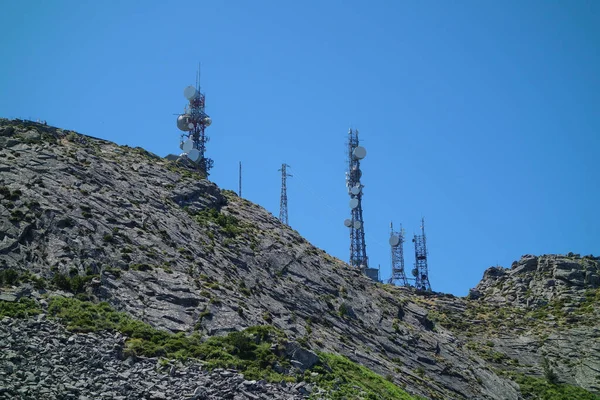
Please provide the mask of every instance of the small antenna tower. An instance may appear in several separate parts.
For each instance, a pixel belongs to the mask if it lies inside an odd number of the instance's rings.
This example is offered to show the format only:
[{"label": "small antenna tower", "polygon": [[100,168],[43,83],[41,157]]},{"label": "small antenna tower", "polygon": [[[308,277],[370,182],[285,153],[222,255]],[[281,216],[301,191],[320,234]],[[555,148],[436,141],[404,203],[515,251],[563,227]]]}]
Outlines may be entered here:
[{"label": "small antenna tower", "polygon": [[[205,113],[205,96],[200,89],[200,65],[196,77],[196,86],[189,86],[184,89],[184,95],[189,102],[185,108],[183,114],[177,114],[177,126],[182,132],[180,142],[180,147],[183,151],[183,155],[198,164],[199,168],[209,176],[209,171],[213,165],[213,160],[205,157],[206,143],[210,140],[205,134],[206,127],[210,126],[212,122],[211,118]],[[184,141],[184,136],[188,139]]]},{"label": "small antenna tower", "polygon": [[359,145],[358,130],[354,130],[350,129],[348,133],[348,170],[346,173],[346,184],[350,198],[349,206],[351,210],[351,218],[344,221],[344,225],[350,229],[350,265],[356,267],[373,279],[378,280],[378,274],[368,267],[368,259],[366,251],[362,206],[363,186],[360,181],[362,174],[360,167],[360,162],[366,155],[366,149]]},{"label": "small antenna tower", "polygon": [[291,167],[283,162],[281,169],[277,170],[282,172],[281,178],[282,180],[281,186],[280,209],[279,220],[286,225],[289,225],[288,220],[288,214],[287,191],[287,176],[292,177],[292,175],[287,173],[286,167]]},{"label": "small antenna tower", "polygon": [[424,218],[422,218],[421,229],[421,235],[414,235],[413,241],[415,245],[415,267],[412,271],[415,281],[415,286],[418,290],[431,291],[431,288],[428,276],[427,254],[426,243],[426,239],[424,225]]},{"label": "small antenna tower", "polygon": [[242,196],[242,164],[240,160],[239,165],[239,194],[238,192],[240,199]]},{"label": "small antenna tower", "polygon": [[390,228],[391,232],[389,242],[391,248],[392,270],[392,275],[388,282],[388,283],[400,286],[410,286],[406,277],[403,252],[404,236],[404,231],[401,226],[399,231],[395,232],[392,223],[390,223]]}]

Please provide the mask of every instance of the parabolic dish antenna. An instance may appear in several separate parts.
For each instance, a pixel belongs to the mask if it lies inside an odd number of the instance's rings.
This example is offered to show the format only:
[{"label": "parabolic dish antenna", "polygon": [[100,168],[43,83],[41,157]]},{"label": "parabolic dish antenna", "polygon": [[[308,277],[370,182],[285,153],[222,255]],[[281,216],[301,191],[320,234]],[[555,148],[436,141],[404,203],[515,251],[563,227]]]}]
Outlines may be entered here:
[{"label": "parabolic dish antenna", "polygon": [[190,122],[188,125],[188,127],[190,130],[194,128],[194,124]]},{"label": "parabolic dish antenna", "polygon": [[362,227],[362,223],[359,221],[355,221],[354,224],[354,228],[356,229],[360,229]]},{"label": "parabolic dish antenna", "polygon": [[196,89],[192,86],[189,86],[184,89],[184,96],[189,100],[193,99],[196,95],[197,93]]},{"label": "parabolic dish antenna", "polygon": [[361,146],[357,146],[354,150],[353,152],[353,156],[357,159],[363,159],[366,155],[366,150],[365,148]]},{"label": "parabolic dish antenna", "polygon": [[349,219],[345,219],[344,224],[347,228],[348,227],[352,226],[352,221]]},{"label": "parabolic dish antenna", "polygon": [[200,157],[200,152],[196,149],[191,149],[188,153],[188,158],[192,160],[193,161],[197,161]]},{"label": "parabolic dish antenna", "polygon": [[355,209],[358,205],[359,202],[358,199],[351,199],[349,203],[349,207],[352,209]]},{"label": "parabolic dish antenna", "polygon": [[400,240],[399,236],[395,235],[392,235],[389,240],[389,244],[393,247],[397,246],[400,242]]},{"label": "parabolic dish antenna", "polygon": [[355,186],[350,189],[352,190],[350,190],[353,195],[357,195],[361,192],[361,188],[359,186]]},{"label": "parabolic dish antenna", "polygon": [[188,131],[189,129],[188,125],[189,121],[189,115],[185,114],[181,115],[179,115],[177,119],[177,128],[183,131]]},{"label": "parabolic dish antenna", "polygon": [[205,117],[203,121],[205,126],[207,127],[211,125],[212,121],[210,117]]},{"label": "parabolic dish antenna", "polygon": [[188,140],[184,142],[182,149],[184,152],[189,153],[193,148],[193,141],[190,139],[188,139]]}]

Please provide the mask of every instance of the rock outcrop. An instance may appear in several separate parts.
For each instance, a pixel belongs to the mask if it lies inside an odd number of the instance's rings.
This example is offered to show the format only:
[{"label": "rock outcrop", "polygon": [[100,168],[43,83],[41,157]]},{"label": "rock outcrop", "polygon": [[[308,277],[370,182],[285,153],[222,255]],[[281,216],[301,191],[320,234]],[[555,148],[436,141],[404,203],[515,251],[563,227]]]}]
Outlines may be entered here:
[{"label": "rock outcrop", "polygon": [[[598,259],[550,256],[524,258],[509,269],[491,268],[467,299],[374,283],[348,265],[316,248],[264,209],[217,187],[189,165],[162,159],[139,148],[121,147],[107,141],[33,123],[0,120],[0,270],[28,271],[38,279],[60,283],[60,276],[77,280],[77,292],[95,301],[107,301],[111,306],[157,328],[175,332],[223,335],[252,326],[267,324],[275,326],[300,345],[286,349],[293,366],[309,371],[315,363],[314,352],[321,351],[345,355],[416,395],[431,399],[523,399],[513,373],[543,378],[543,360],[550,360],[560,381],[600,393],[600,375],[598,313]],[[157,381],[156,392],[171,398],[188,398],[197,388],[241,388],[245,383],[238,377],[230,384],[219,375],[217,386],[205,386],[214,376],[191,365],[186,367],[202,373],[193,383],[188,372],[176,379],[148,372],[156,360],[121,368],[127,362],[109,351],[106,360],[116,373],[146,373],[151,382]],[[129,397],[152,396],[147,388],[131,386],[131,392],[124,392],[118,384],[97,387],[89,382],[96,372],[101,383],[114,376],[91,368],[81,375],[61,375],[60,381],[29,381],[27,373],[38,374],[38,366],[27,369],[6,387],[12,393],[36,385],[37,390],[55,390],[61,384],[81,388],[72,395],[95,398],[109,392]],[[2,333],[20,348],[29,340],[48,345],[49,353],[69,345],[109,348],[120,346],[121,340],[108,335],[76,336],[72,342],[51,343],[31,332],[32,323],[56,333],[61,328],[43,321],[4,321]],[[13,301],[20,297],[42,298],[48,289],[8,285],[1,289],[0,300]],[[246,399],[268,393],[298,396],[290,387],[273,385],[261,393],[266,386],[255,383]],[[65,365],[49,355],[48,364]],[[577,353],[579,345],[591,350]],[[20,329],[29,332],[19,340]]]}]

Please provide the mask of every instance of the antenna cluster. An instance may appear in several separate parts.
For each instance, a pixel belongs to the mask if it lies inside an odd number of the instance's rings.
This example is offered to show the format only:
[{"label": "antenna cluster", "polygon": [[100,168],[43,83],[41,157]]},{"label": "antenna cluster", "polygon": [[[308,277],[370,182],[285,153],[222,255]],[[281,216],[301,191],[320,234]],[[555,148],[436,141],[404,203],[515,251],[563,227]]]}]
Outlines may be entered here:
[{"label": "antenna cluster", "polygon": [[362,172],[360,168],[360,161],[365,158],[367,153],[365,148],[359,145],[358,130],[354,130],[350,129],[348,133],[348,169],[346,173],[346,186],[350,197],[349,206],[351,210],[351,214],[350,218],[344,221],[344,225],[350,229],[350,265],[359,268],[366,275],[375,281],[379,281],[379,270],[374,268],[369,268],[366,250],[364,225],[362,205],[363,192],[364,186],[361,182]]},{"label": "antenna cluster", "polygon": [[[349,264],[357,268],[368,277],[375,281],[379,281],[379,268],[370,268],[366,249],[364,224],[362,203],[364,186],[361,182],[362,174],[360,163],[366,156],[367,152],[365,148],[359,145],[358,130],[349,129],[348,134],[347,150],[348,154],[346,177],[346,185],[349,197],[350,218],[344,220],[344,224],[350,231],[350,255]],[[205,111],[205,96],[200,89],[200,68],[196,78],[196,86],[189,86],[184,89],[184,95],[189,103],[185,108],[183,114],[177,114],[177,126],[182,132],[180,142],[180,148],[184,151],[179,157],[186,157],[197,164],[208,176],[208,172],[213,166],[213,160],[205,157],[206,143],[210,140],[205,134],[205,129],[211,125],[212,121]],[[431,291],[428,275],[426,240],[424,228],[424,219],[422,219],[420,235],[414,235],[413,241],[415,245],[415,264],[411,277],[406,277],[403,248],[405,236],[402,228],[395,232],[391,223],[389,243],[391,248],[392,274],[387,283],[410,287],[412,282],[418,290]],[[280,169],[281,173],[281,191],[279,221],[288,226],[287,178],[293,176],[287,173],[288,164],[283,163]],[[239,179],[238,194],[242,197],[242,164],[240,160],[239,165]],[[176,155],[168,155],[167,159],[178,159]]]},{"label": "antenna cluster", "polygon": [[179,114],[177,118],[177,126],[182,132],[180,142],[180,148],[184,151],[181,156],[185,156],[194,162],[198,164],[199,168],[205,172],[207,176],[209,171],[213,165],[213,160],[205,157],[206,145],[209,139],[205,134],[205,129],[211,125],[212,121],[205,111],[205,96],[200,90],[199,76],[200,70],[197,73],[196,86],[189,86],[184,89],[184,97],[190,102],[186,106],[183,114]]},{"label": "antenna cluster", "polygon": [[392,275],[387,283],[403,286],[409,286],[407,278],[405,274],[404,263],[403,245],[404,243],[404,231],[402,228],[398,231],[394,231],[392,222],[390,225],[390,230],[391,230],[389,242],[391,249],[392,271]]}]

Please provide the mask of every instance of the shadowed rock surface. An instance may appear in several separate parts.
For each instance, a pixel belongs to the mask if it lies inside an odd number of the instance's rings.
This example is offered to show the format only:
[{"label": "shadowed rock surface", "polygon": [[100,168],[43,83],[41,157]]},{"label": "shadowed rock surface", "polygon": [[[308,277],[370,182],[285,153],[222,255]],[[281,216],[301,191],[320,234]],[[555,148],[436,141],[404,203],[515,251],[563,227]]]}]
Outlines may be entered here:
[{"label": "shadowed rock surface", "polygon": [[[131,148],[52,127],[18,121],[0,120],[0,269],[25,269],[50,281],[56,274],[100,276],[85,286],[86,293],[157,328],[178,332],[220,335],[267,323],[280,329],[301,345],[288,350],[298,364],[310,369],[311,353],[302,353],[302,348],[345,355],[414,394],[433,399],[523,399],[512,373],[542,377],[544,359],[550,362],[560,381],[600,394],[599,262],[595,257],[559,256],[524,257],[509,269],[491,267],[466,299],[437,293],[418,293],[411,289],[374,283],[343,262],[317,249],[263,208],[218,187],[185,163],[164,160],[139,148]],[[2,288],[2,296],[26,296],[38,294],[34,288]],[[181,382],[181,393],[195,389]],[[27,382],[26,374],[18,378]]]}]

